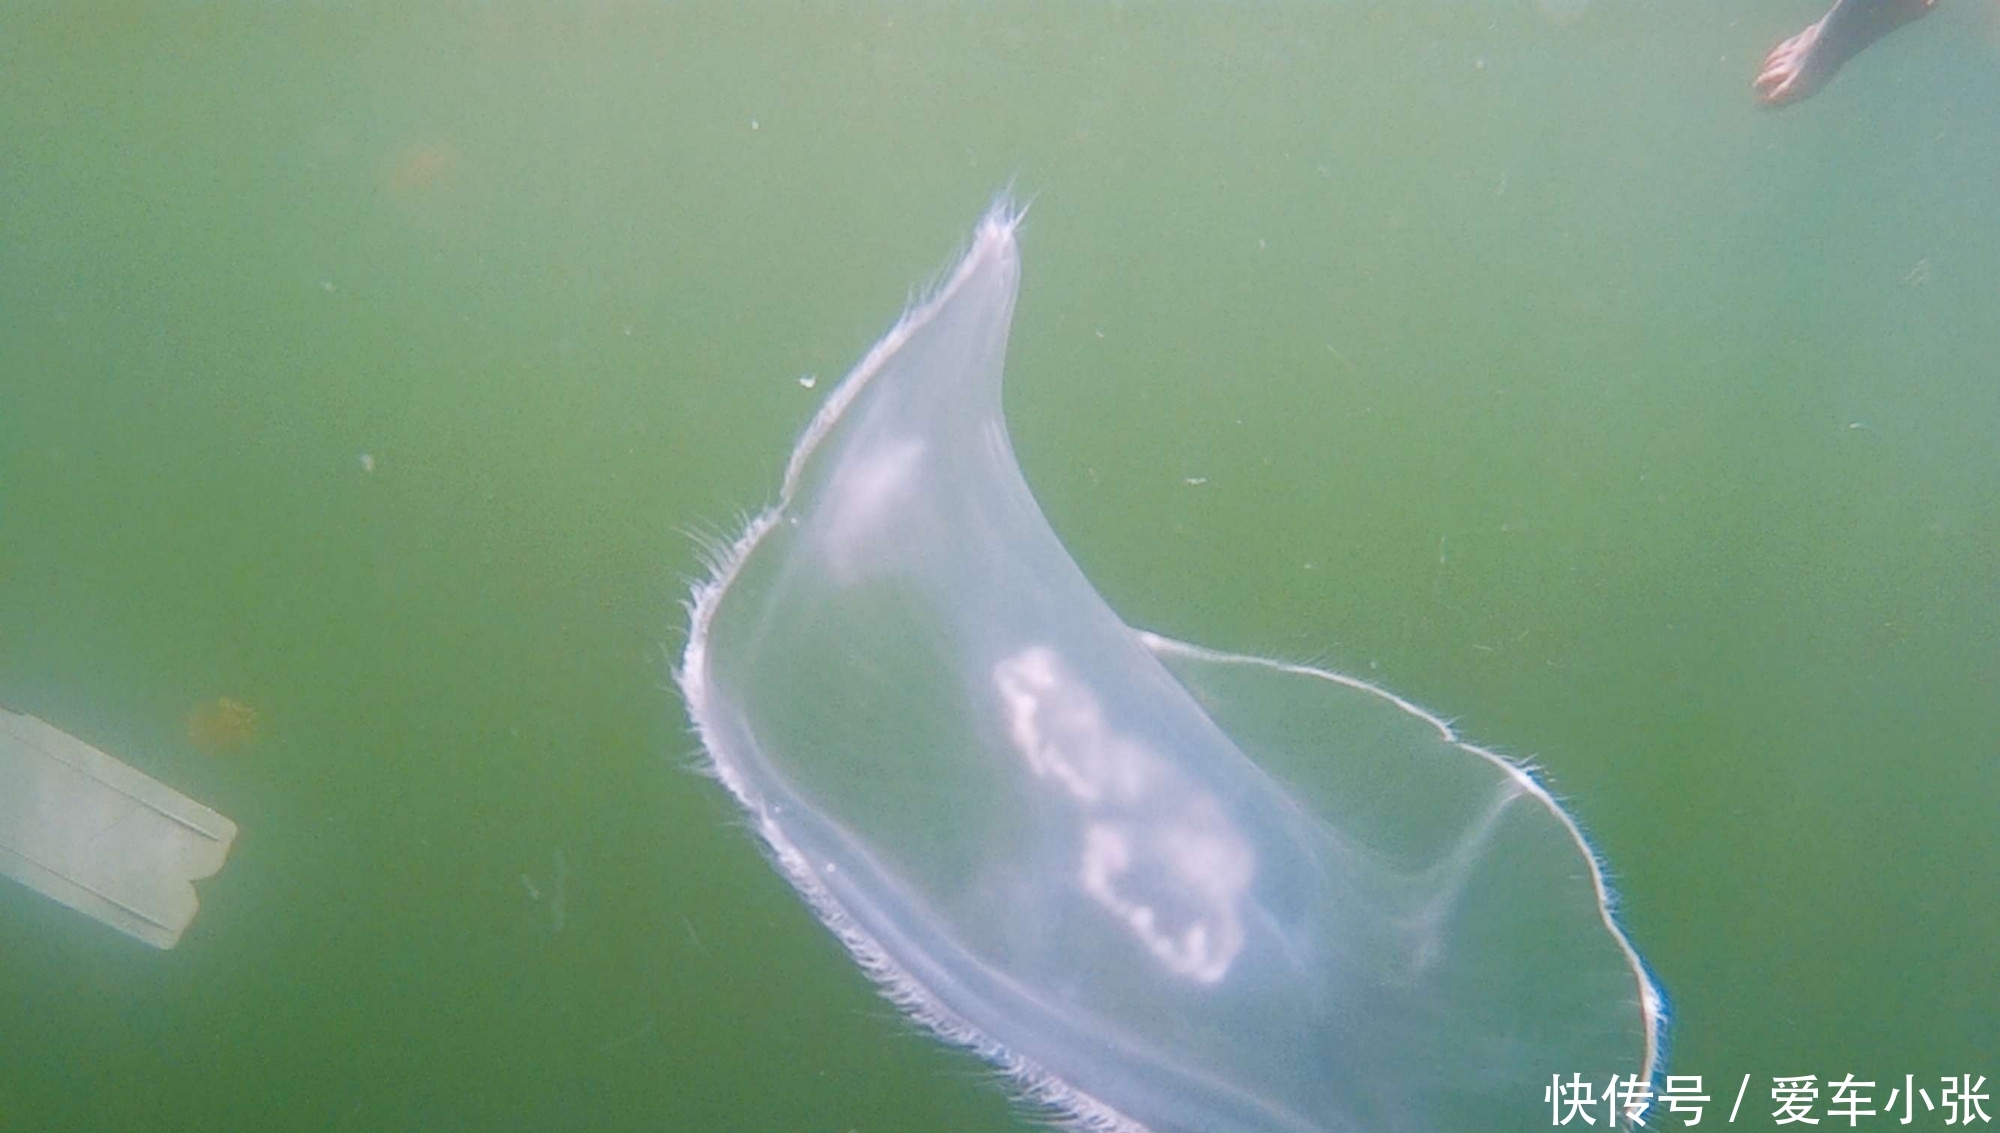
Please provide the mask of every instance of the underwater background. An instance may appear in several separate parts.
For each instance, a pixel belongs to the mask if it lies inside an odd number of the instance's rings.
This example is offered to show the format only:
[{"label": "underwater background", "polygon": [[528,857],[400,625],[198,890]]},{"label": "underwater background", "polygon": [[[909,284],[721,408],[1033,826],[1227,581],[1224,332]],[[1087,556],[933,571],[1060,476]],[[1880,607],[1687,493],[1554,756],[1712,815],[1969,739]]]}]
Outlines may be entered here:
[{"label": "underwater background", "polygon": [[1022,465],[1057,532],[1113,607],[1133,624],[1224,649],[1313,661],[1369,678],[1452,719],[1467,738],[1535,763],[1593,837],[1622,895],[1622,921],[1671,998],[1670,1074],[1701,1074],[1718,1108],[1752,1075],[1739,1127],[1766,1127],[1772,1075],[1901,1082],[2000,1070],[2000,296],[2000,15],[1959,1],[1861,55],[1819,96],[1778,114],[1757,109],[1748,85],[1765,50],[1821,13],[1813,1],[1319,4],[12,5],[0,10],[0,704],[70,731],[235,819],[242,832],[178,950],[157,953],[14,884],[0,885],[0,1130],[1028,1130],[983,1065],[904,1024],[767,864],[719,786],[688,771],[695,749],[668,675],[703,546],[773,499],[788,450],[822,396],[956,251],[997,191],[1031,200],[1006,405]]}]

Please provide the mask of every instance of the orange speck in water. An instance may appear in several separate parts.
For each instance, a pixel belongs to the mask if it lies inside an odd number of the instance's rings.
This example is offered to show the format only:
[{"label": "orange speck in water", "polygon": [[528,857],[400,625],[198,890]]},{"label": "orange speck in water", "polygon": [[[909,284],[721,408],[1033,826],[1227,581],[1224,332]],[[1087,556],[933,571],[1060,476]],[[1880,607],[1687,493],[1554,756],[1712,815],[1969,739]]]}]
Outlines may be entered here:
[{"label": "orange speck in water", "polygon": [[401,198],[427,191],[450,180],[459,162],[457,149],[447,144],[424,144],[407,148],[397,155],[390,173],[390,186],[393,192]]},{"label": "orange speck in water", "polygon": [[250,745],[257,739],[260,728],[260,714],[256,709],[240,701],[225,696],[197,704],[187,715],[187,736],[198,749],[212,755],[230,754]]}]

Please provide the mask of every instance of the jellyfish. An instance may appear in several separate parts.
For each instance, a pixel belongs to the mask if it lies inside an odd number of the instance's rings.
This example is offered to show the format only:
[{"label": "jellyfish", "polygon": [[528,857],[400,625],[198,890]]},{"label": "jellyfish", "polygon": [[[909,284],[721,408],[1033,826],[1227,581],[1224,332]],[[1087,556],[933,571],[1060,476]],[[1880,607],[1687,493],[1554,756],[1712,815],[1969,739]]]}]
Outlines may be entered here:
[{"label": "jellyfish", "polygon": [[776,867],[884,994],[914,1021],[992,1062],[1041,1120],[1120,1133],[1310,1133],[1516,1129],[1545,1122],[1564,1082],[1650,1084],[1660,1067],[1664,1001],[1613,914],[1604,870],[1574,821],[1526,768],[1458,738],[1442,719],[1372,683],[1318,668],[1199,647],[1127,626],[1093,587],[1045,519],[1016,461],[1002,411],[1003,365],[1020,275],[1019,212],[1002,202],[983,219],[962,259],[829,393],[790,457],[777,502],[711,555],[712,576],[693,591],[688,643],[675,673],[709,770],[737,800]]}]

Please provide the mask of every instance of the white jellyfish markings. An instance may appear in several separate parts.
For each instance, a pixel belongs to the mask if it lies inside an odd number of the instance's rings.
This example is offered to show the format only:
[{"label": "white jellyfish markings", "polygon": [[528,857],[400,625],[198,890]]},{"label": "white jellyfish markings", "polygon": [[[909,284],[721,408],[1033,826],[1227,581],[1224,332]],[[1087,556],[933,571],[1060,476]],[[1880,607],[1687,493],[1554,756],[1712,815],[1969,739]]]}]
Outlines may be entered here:
[{"label": "white jellyfish markings", "polygon": [[1051,648],[1032,645],[995,665],[994,684],[1005,709],[1009,738],[1036,777],[1054,781],[1073,799],[1080,813],[1082,836],[1077,879],[1083,889],[1118,921],[1169,971],[1206,984],[1225,977],[1245,941],[1238,905],[1255,875],[1255,853],[1229,822],[1211,793],[1200,789],[1144,745],[1112,729],[1089,685],[1075,678]]},{"label": "white jellyfish markings", "polygon": [[831,489],[821,537],[826,541],[826,562],[840,584],[851,584],[862,571],[861,561],[885,540],[887,524],[893,522],[899,507],[912,495],[925,458],[926,446],[920,439],[908,437],[841,468]]}]

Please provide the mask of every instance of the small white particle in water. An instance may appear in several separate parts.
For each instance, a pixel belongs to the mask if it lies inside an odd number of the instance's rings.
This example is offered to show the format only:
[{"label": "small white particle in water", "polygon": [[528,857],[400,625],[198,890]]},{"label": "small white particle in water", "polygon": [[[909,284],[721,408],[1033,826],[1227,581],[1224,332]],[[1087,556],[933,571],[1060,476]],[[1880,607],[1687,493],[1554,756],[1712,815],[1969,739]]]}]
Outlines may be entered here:
[{"label": "small white particle in water", "polygon": [[554,890],[550,905],[552,932],[560,934],[566,925],[566,883],[569,872],[566,859],[561,849],[557,848],[553,853],[554,870]]},{"label": "small white particle in water", "polygon": [[370,453],[364,452],[359,455],[358,460],[361,468],[364,472],[372,474],[376,470],[377,464],[376,458]]},{"label": "small white particle in water", "polygon": [[625,325],[622,329],[623,336],[630,337],[633,333],[633,329],[631,325]]},{"label": "small white particle in water", "polygon": [[816,373],[809,373],[798,378],[798,383],[801,387],[809,390],[815,388],[817,381],[817,377]]},{"label": "small white particle in water", "polygon": [[758,120],[752,117],[749,124],[752,131],[756,131],[760,129],[760,124]]},{"label": "small white particle in water", "polygon": [[1191,477],[1184,477],[1183,483],[1188,486],[1200,486],[1208,484],[1208,477]]},{"label": "small white particle in water", "polygon": [[329,293],[333,293],[336,289],[336,285],[330,280],[322,280],[320,285],[323,291]]},{"label": "small white particle in water", "polygon": [[837,866],[832,862],[826,862],[824,868],[824,872],[829,875],[834,874],[837,870]]}]

